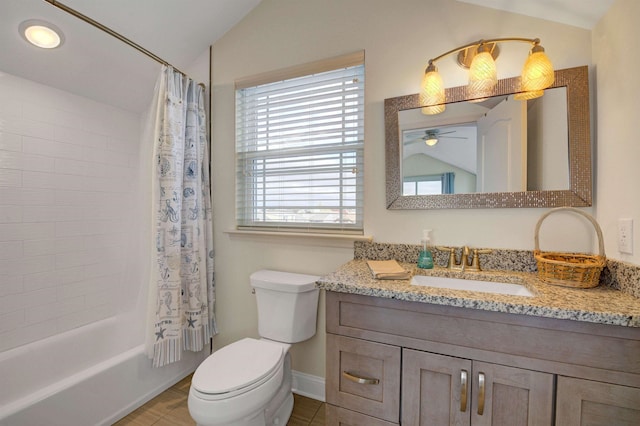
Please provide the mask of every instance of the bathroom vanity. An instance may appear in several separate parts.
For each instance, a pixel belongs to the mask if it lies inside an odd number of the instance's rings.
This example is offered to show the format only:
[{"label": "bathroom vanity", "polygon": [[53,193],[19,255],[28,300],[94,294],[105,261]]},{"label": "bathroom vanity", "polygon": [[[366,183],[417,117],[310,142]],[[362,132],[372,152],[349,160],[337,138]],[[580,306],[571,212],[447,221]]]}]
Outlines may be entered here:
[{"label": "bathroom vanity", "polygon": [[[409,280],[374,280],[365,261],[356,259],[317,282],[318,286],[326,290],[327,363],[326,392],[328,425],[500,425],[562,425],[597,424],[640,425],[640,300],[626,293],[603,286],[587,290],[574,289],[545,285],[532,273],[481,273],[481,279],[517,283],[525,286],[533,293],[532,297],[485,293],[411,285]],[[414,272],[449,276],[452,272],[444,270],[416,270],[412,263],[401,264]]]}]

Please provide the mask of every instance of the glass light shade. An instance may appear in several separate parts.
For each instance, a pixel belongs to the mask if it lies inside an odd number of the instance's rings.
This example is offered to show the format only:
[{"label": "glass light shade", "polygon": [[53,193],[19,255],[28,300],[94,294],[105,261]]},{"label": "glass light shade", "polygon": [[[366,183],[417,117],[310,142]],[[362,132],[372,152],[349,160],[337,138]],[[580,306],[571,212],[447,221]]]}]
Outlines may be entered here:
[{"label": "glass light shade", "polygon": [[544,90],[534,90],[530,91],[520,92],[514,95],[514,99],[517,100],[527,100],[534,99],[540,97],[544,95]]},{"label": "glass light shade", "polygon": [[437,144],[438,143],[438,139],[436,138],[430,138],[425,140],[426,145],[431,146],[433,146]]},{"label": "glass light shade", "polygon": [[485,98],[492,95],[497,82],[497,71],[495,62],[489,51],[483,51],[481,46],[479,53],[476,55],[471,63],[469,73],[469,83],[467,87],[467,95],[471,98]]},{"label": "glass light shade", "polygon": [[426,71],[422,81],[420,96],[419,95],[420,104],[423,105],[422,109],[422,113],[428,115],[438,114],[445,110],[445,92],[442,78],[437,71],[436,67],[430,64]]},{"label": "glass light shade", "polygon": [[543,90],[551,86],[554,82],[554,70],[551,62],[540,46],[535,46],[525,62],[521,77],[521,88],[522,92]]},{"label": "glass light shade", "polygon": [[19,31],[21,36],[30,43],[38,47],[46,49],[52,49],[61,45],[64,41],[64,37],[61,30],[60,30],[54,25],[44,21],[36,20],[23,21],[19,26]]}]

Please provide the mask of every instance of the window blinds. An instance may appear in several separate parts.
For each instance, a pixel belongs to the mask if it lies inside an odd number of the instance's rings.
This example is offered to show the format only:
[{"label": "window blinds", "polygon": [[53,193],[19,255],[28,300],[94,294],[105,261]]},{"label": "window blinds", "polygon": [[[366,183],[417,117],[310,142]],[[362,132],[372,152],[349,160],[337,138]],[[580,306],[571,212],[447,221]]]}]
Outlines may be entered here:
[{"label": "window blinds", "polygon": [[356,65],[296,77],[236,90],[236,181],[237,219],[239,228],[263,228],[298,231],[302,230],[324,232],[328,231],[361,233],[363,228],[363,193],[364,117],[364,64]]}]

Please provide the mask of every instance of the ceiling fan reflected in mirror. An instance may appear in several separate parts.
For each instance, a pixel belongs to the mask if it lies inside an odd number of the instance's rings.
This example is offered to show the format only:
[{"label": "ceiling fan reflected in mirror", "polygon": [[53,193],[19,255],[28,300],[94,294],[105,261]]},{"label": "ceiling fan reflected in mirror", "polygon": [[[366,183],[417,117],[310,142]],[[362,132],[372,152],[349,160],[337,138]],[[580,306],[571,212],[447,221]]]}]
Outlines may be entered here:
[{"label": "ceiling fan reflected in mirror", "polygon": [[466,140],[468,137],[448,136],[444,136],[451,134],[456,133],[456,130],[454,130],[443,132],[438,129],[433,129],[429,130],[425,130],[423,135],[410,141],[410,143],[419,142],[424,142],[428,146],[434,146],[438,143],[439,139],[462,139]]}]

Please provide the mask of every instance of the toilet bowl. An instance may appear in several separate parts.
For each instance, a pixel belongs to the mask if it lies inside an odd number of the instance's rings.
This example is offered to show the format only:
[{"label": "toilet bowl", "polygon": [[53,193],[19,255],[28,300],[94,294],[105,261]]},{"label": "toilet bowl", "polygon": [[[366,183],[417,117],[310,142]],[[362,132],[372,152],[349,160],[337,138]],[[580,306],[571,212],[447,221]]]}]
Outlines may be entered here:
[{"label": "toilet bowl", "polygon": [[193,376],[188,399],[188,406],[191,417],[201,426],[249,426],[286,425],[293,407],[293,397],[291,389],[291,365],[289,352],[290,344],[308,339],[315,334],[317,311],[318,291],[315,287],[316,276],[264,270],[251,274],[251,285],[255,288],[258,305],[259,331],[262,339],[245,338],[226,346],[210,355],[196,370]]},{"label": "toilet bowl", "polygon": [[[227,346],[216,352],[205,360],[194,373],[188,399],[188,408],[193,419],[200,425],[234,425],[263,425],[267,424],[262,413],[283,386],[290,390],[291,380],[284,380],[285,364],[290,368],[289,363],[288,346],[279,343],[246,338]],[[279,401],[280,405],[285,401]]]}]

